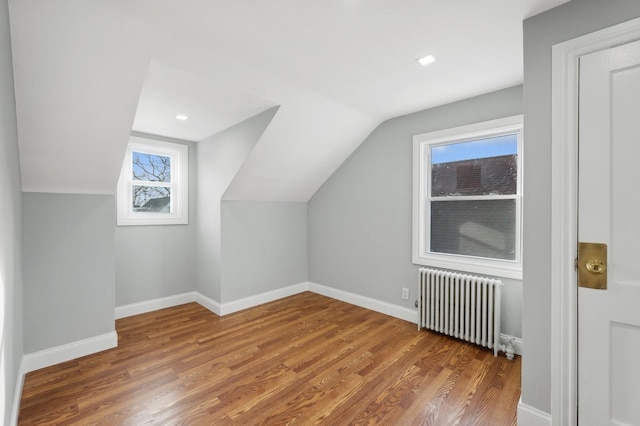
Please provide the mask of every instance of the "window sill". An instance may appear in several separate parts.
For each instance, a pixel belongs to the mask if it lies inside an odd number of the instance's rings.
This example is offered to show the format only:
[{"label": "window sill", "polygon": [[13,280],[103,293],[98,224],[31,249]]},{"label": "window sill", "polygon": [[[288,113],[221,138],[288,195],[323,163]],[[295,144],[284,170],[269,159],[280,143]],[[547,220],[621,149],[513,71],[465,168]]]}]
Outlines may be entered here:
[{"label": "window sill", "polygon": [[117,220],[117,226],[148,226],[171,225],[187,225],[188,223],[187,218],[180,217],[170,218],[136,218],[132,217],[122,218],[119,217]]}]

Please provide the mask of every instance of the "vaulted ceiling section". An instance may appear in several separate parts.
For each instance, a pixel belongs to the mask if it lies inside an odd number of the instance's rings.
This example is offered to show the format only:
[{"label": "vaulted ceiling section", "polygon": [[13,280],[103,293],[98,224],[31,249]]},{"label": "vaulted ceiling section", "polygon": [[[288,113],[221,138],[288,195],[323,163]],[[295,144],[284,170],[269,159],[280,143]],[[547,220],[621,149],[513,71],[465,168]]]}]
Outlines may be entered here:
[{"label": "vaulted ceiling section", "polygon": [[[518,84],[522,82],[522,20],[567,0],[457,0],[442,2],[419,0],[275,0],[271,1],[249,0],[10,0],[10,12],[23,191],[113,194],[130,133],[136,131],[197,142],[273,106],[281,107],[227,191],[225,198],[282,201],[307,201],[317,189],[382,120]],[[437,61],[428,67],[419,66],[414,59],[432,53]],[[179,122],[175,114],[187,114],[190,120]]]}]

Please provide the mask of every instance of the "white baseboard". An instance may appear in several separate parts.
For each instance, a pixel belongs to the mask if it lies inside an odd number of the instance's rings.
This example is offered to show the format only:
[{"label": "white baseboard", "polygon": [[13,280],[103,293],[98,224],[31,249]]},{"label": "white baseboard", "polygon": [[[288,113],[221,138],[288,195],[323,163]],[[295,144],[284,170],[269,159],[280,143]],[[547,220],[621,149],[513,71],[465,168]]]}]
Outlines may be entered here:
[{"label": "white baseboard", "polygon": [[221,317],[221,307],[220,303],[198,292],[194,292],[195,294],[195,299],[194,301],[212,312],[217,315]]},{"label": "white baseboard", "polygon": [[386,302],[360,295],[317,284],[313,283],[308,283],[308,287],[309,291],[348,303],[368,309],[417,324],[418,319],[417,310],[396,305]]},{"label": "white baseboard", "polygon": [[115,318],[119,319],[131,316],[150,312],[187,303],[194,302],[196,298],[195,294],[195,291],[162,298],[154,299],[147,301],[120,306],[115,308]]},{"label": "white baseboard", "polygon": [[308,283],[305,282],[267,292],[225,303],[220,304],[221,314],[222,316],[259,305],[297,294],[304,292],[308,290]]},{"label": "white baseboard", "polygon": [[195,296],[194,301],[198,303],[218,315],[222,316],[280,299],[286,297],[304,292],[309,291],[339,300],[417,324],[417,311],[411,309],[370,298],[356,294],[309,282],[303,282],[286,287],[229,302],[221,303],[207,297],[198,292],[194,292]]},{"label": "white baseboard", "polygon": [[229,302],[221,303],[207,297],[198,292],[194,292],[195,296],[193,300],[216,314],[220,316],[226,315],[286,297],[308,291],[329,297],[362,307],[411,322],[417,323],[417,312],[413,309],[406,308],[356,294],[309,282],[305,282]]},{"label": "white baseboard", "polygon": [[115,318],[118,319],[154,311],[191,302],[195,302],[201,305],[217,315],[222,316],[266,303],[309,290],[308,289],[308,283],[305,282],[278,289],[229,302],[224,303],[220,303],[196,291],[163,298],[116,307]]},{"label": "white baseboard", "polygon": [[551,426],[552,422],[552,418],[550,414],[528,405],[522,402],[522,400],[520,399],[517,410],[517,422],[518,426]]},{"label": "white baseboard", "polygon": [[109,333],[79,341],[24,355],[23,360],[25,374],[26,373],[63,362],[98,352],[116,347],[118,339],[115,331]]},{"label": "white baseboard", "polygon": [[18,418],[19,414],[22,391],[26,372],[24,366],[24,355],[21,360],[20,365],[18,371],[15,388],[10,421],[9,425],[13,426],[17,425]]}]

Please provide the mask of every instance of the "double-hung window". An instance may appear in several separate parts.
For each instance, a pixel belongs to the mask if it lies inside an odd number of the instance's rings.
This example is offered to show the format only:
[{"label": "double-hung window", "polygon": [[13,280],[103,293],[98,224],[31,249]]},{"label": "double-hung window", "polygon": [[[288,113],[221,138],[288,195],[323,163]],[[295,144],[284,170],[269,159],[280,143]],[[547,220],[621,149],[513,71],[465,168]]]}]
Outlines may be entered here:
[{"label": "double-hung window", "polygon": [[523,120],[521,115],[442,131],[433,132],[414,136],[413,263],[423,265],[518,279],[522,278],[522,132]]},{"label": "double-hung window", "polygon": [[124,160],[118,185],[117,198],[117,225],[149,225],[188,224],[188,145],[157,141],[136,137],[131,137]]}]

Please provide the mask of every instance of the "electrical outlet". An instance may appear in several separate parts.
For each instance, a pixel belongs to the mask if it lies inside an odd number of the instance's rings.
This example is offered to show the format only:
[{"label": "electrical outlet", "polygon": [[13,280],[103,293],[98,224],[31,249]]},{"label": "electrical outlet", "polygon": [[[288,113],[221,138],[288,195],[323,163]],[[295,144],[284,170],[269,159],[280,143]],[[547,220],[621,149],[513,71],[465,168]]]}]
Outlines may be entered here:
[{"label": "electrical outlet", "polygon": [[409,300],[409,288],[402,288],[402,299],[405,300]]}]

